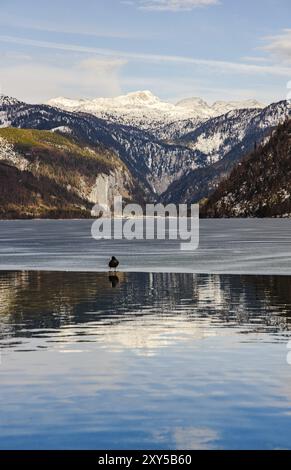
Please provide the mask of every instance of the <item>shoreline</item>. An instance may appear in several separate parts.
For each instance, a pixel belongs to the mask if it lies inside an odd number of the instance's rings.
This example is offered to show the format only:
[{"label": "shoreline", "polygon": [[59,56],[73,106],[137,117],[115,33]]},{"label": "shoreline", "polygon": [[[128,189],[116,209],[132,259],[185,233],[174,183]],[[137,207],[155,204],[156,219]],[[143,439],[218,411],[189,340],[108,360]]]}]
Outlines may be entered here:
[{"label": "shoreline", "polygon": [[291,268],[289,273],[274,273],[252,272],[254,273],[246,272],[227,272],[223,271],[217,272],[202,272],[187,270],[189,271],[181,270],[157,270],[146,270],[128,269],[121,271],[114,271],[110,272],[107,270],[95,270],[73,269],[41,268],[36,267],[30,268],[22,268],[24,269],[14,267],[4,268],[0,267],[0,273],[27,273],[31,272],[48,273],[80,274],[102,274],[113,275],[140,274],[150,274],[154,275],[159,274],[179,275],[204,276],[234,276],[238,277],[242,276],[246,277],[291,277]]}]

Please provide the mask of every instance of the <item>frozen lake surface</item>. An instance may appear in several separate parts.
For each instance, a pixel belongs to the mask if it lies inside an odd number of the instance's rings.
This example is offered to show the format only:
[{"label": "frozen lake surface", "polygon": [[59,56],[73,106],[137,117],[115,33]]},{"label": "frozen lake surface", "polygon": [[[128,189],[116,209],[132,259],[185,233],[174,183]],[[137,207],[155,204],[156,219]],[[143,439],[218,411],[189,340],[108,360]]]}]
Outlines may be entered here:
[{"label": "frozen lake surface", "polygon": [[91,235],[92,220],[65,220],[0,221],[0,270],[43,270],[66,271],[107,271],[108,258],[113,254],[121,260],[120,271],[129,272],[179,272],[202,273],[255,274],[291,275],[291,219],[221,219],[219,220],[200,220],[200,248],[194,252],[181,252],[178,241],[151,241],[139,240],[135,241],[117,240],[95,241]]}]

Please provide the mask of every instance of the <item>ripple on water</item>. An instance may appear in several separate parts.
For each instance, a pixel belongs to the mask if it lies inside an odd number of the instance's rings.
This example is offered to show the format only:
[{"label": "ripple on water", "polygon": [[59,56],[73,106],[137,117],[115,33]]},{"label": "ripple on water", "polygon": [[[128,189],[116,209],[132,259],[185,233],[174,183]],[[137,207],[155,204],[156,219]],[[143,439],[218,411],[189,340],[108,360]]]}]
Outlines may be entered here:
[{"label": "ripple on water", "polygon": [[287,343],[290,339],[291,297],[291,277],[131,273],[119,274],[114,283],[107,274],[85,273],[35,272],[0,272],[0,307],[1,395],[4,406],[0,407],[0,448],[102,448],[193,449],[290,448],[291,367],[287,363]]}]

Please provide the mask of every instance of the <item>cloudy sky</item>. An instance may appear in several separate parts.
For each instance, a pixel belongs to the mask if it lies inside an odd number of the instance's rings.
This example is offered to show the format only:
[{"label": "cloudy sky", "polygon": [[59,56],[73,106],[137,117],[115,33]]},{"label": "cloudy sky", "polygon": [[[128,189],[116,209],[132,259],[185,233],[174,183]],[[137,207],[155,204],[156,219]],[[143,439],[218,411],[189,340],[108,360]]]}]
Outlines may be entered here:
[{"label": "cloudy sky", "polygon": [[51,0],[47,3],[36,0],[1,0],[0,21],[0,92],[32,102],[42,102],[57,96],[94,98],[100,96],[114,96],[132,91],[147,89],[164,99],[175,101],[186,97],[199,96],[211,102],[220,99],[237,99],[256,98],[266,103],[287,98],[287,84],[291,79],[291,0],[93,0]]}]

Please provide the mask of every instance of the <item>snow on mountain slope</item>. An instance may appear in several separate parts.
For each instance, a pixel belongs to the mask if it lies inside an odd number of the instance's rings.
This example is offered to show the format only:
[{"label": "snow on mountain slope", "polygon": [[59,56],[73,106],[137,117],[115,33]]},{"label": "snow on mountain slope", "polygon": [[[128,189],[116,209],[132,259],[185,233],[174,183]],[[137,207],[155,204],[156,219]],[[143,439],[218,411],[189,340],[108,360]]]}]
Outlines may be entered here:
[{"label": "snow on mountain slope", "polygon": [[222,178],[226,177],[236,163],[253,150],[254,146],[268,141],[274,129],[280,124],[291,118],[291,107],[288,101],[282,101],[271,105],[261,110],[250,110],[232,111],[227,114],[209,120],[198,127],[195,131],[185,135],[177,142],[190,148],[195,154],[200,153],[200,161],[204,161],[204,166],[185,172],[180,179],[173,182],[162,196],[163,202],[196,202],[210,195],[220,182]]},{"label": "snow on mountain slope", "polygon": [[201,122],[219,115],[224,114],[234,109],[253,108],[261,109],[265,106],[254,100],[240,102],[218,102],[211,106],[200,98],[192,98],[180,101],[176,104],[169,103],[161,100],[149,91],[139,91],[112,98],[99,98],[91,100],[72,100],[61,97],[53,99],[48,102],[49,105],[69,111],[89,113],[101,118],[114,122],[118,122],[122,124],[137,126],[143,129],[152,130],[156,127],[185,120],[193,120]]},{"label": "snow on mountain slope", "polygon": [[12,106],[19,105],[22,103],[21,102],[14,98],[1,94],[0,95],[0,128],[4,127],[8,127],[10,125],[10,121],[8,117],[8,109]]},{"label": "snow on mountain slope", "polygon": [[215,112],[217,116],[220,115],[225,114],[231,111],[243,109],[262,109],[266,106],[256,100],[246,100],[244,101],[229,101],[231,102],[223,101],[216,101],[211,107]]},{"label": "snow on mountain slope", "polygon": [[278,127],[266,145],[259,146],[230,173],[229,177],[220,184],[218,188],[210,198],[203,208],[203,215],[213,217],[290,217],[291,211],[291,119]]},{"label": "snow on mountain slope", "polygon": [[22,102],[20,101],[15,98],[7,96],[3,94],[0,94],[0,106],[2,107],[6,106],[10,106],[14,105],[19,104]]},{"label": "snow on mountain slope", "polygon": [[[89,112],[74,112],[76,101],[69,111],[46,105],[33,105],[17,102],[9,106],[0,104],[0,126],[10,126],[22,128],[54,130],[70,132],[75,139],[94,145],[101,145],[115,152],[126,165],[129,170],[150,197],[159,198],[161,194],[167,192],[166,196],[167,200],[183,201],[188,200],[198,200],[212,190],[214,185],[228,169],[224,164],[214,167],[227,158],[229,162],[238,161],[254,146],[255,142],[260,143],[288,114],[288,102],[275,103],[264,109],[248,109],[232,110],[226,114],[203,120],[196,118],[172,121],[162,120],[160,109],[170,106],[172,110],[180,109],[183,113],[193,109],[188,102],[177,106],[167,103],[162,103],[149,92],[128,95],[114,99],[104,99],[107,104],[114,102],[115,109],[126,110],[129,119],[133,122],[131,112],[143,113],[145,123],[150,127],[150,118],[159,110],[159,121],[153,119],[149,131],[138,125],[124,125],[117,112],[114,118],[103,119]],[[205,103],[195,99],[196,106],[205,107]],[[201,175],[206,183],[201,188]],[[5,114],[6,121],[1,120],[1,113]],[[148,109],[156,111],[151,113]]]},{"label": "snow on mountain slope", "polygon": [[203,107],[199,110],[195,109],[191,110],[183,107],[177,106],[171,103],[163,102],[149,91],[141,91],[114,98],[99,98],[91,100],[71,100],[64,98],[59,98],[53,99],[48,102],[49,105],[69,111],[89,113],[112,122],[118,122],[121,124],[137,126],[143,129],[147,130],[152,128],[156,125],[169,123],[174,121],[192,118],[204,119],[210,117],[204,112]]},{"label": "snow on mountain slope", "polygon": [[[45,105],[20,105],[11,106],[7,111],[7,117],[12,127],[46,130],[55,130],[56,128],[63,133],[64,129],[69,130],[72,136],[78,140],[95,145],[97,144],[114,151],[126,165],[130,171],[139,182],[141,188],[149,194],[149,200],[155,194],[162,193],[173,180],[183,174],[186,168],[196,168],[199,163],[199,154],[193,152],[188,148],[176,144],[170,145],[157,139],[151,134],[137,127],[130,127],[104,120],[90,114],[68,112]],[[0,105],[0,114],[2,109]]]},{"label": "snow on mountain slope", "polygon": [[[233,110],[228,113],[209,120],[199,126],[192,132],[183,135],[178,142],[183,145],[185,145],[194,151],[198,151],[204,154],[209,164],[211,164],[223,158],[231,149],[244,140],[247,135],[254,135],[255,130],[260,130],[263,135],[266,130],[276,127],[279,123],[283,123],[290,114],[290,106],[287,100],[270,105],[262,110],[254,109]],[[262,140],[258,137],[258,141]]]},{"label": "snow on mountain slope", "polygon": [[22,171],[24,171],[28,168],[29,164],[29,162],[21,155],[16,152],[13,146],[10,142],[5,139],[0,135],[0,162],[8,162],[11,166],[11,164],[17,167]]},{"label": "snow on mountain slope", "polygon": [[204,154],[208,164],[214,163],[222,158],[236,145],[240,142],[242,142],[248,130],[248,123],[259,114],[262,112],[255,109],[250,110],[236,110],[209,120],[205,123],[203,123],[192,132],[189,133],[182,136],[180,143],[185,145],[194,151],[198,151]]},{"label": "snow on mountain slope", "polygon": [[115,153],[100,146],[91,146],[68,136],[62,135],[40,130],[7,128],[0,130],[0,217],[9,218],[17,216],[22,218],[39,217],[90,217],[91,210],[94,204],[106,203],[111,206],[115,195],[121,195],[129,201],[143,202],[146,196],[141,193],[139,183],[134,180],[131,174],[124,164]]}]

